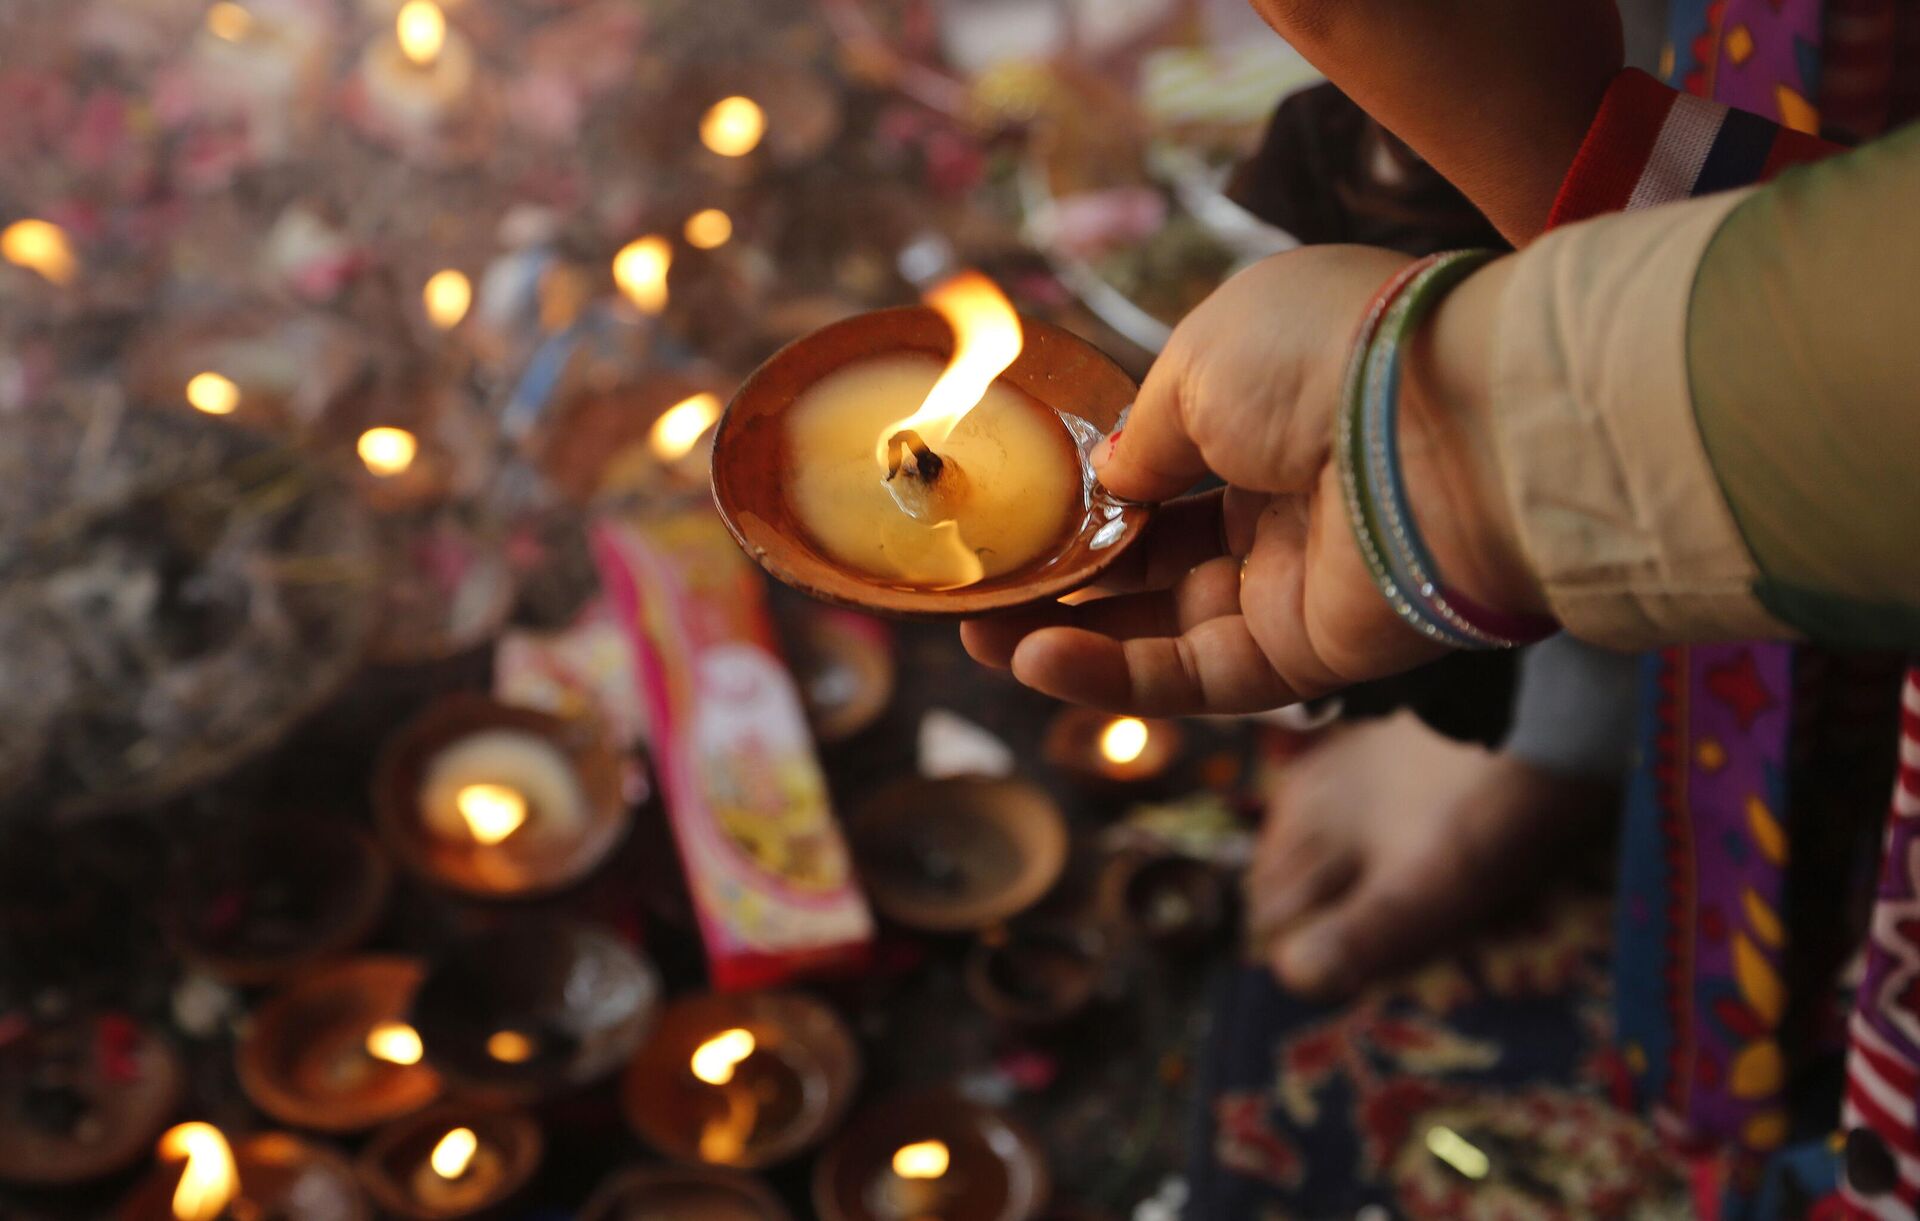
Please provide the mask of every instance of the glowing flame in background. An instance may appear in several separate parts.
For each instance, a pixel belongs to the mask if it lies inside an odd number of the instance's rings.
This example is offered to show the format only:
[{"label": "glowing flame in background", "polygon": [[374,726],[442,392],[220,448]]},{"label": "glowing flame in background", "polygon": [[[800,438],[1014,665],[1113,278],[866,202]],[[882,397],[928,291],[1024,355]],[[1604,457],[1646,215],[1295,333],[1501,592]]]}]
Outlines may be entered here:
[{"label": "glowing flame in background", "polygon": [[723,1032],[702,1043],[695,1051],[691,1059],[691,1070],[698,1079],[710,1085],[725,1085],[732,1081],[738,1065],[752,1055],[758,1043],[751,1031],[735,1028]]},{"label": "glowing flame in background", "polygon": [[432,0],[410,0],[400,8],[396,19],[396,36],[402,52],[410,62],[423,68],[430,67],[436,62],[445,43],[447,31],[444,13]]},{"label": "glowing flame in background", "polygon": [[219,373],[207,371],[193,376],[186,385],[185,395],[190,405],[203,413],[211,415],[229,415],[238,408],[241,396],[240,390],[234,382]]},{"label": "glowing flame in background", "polygon": [[1128,764],[1139,758],[1146,748],[1149,732],[1145,722],[1136,718],[1119,718],[1107,725],[1101,735],[1099,746],[1102,755],[1115,764]]},{"label": "glowing flame in background", "polygon": [[357,441],[356,450],[370,472],[384,478],[398,475],[408,470],[417,456],[418,441],[408,430],[392,427],[376,427],[363,432]]},{"label": "glowing flame in background", "polygon": [[897,433],[911,428],[936,452],[962,418],[978,404],[994,380],[1015,362],[1023,347],[1022,323],[1007,298],[987,276],[968,270],[931,289],[925,300],[946,320],[955,333],[955,350],[951,361],[916,412],[887,426],[876,442],[877,459],[884,468],[888,461],[887,442]]},{"label": "glowing flame in background", "polygon": [[230,1146],[219,1130],[204,1122],[187,1122],[172,1128],[160,1138],[158,1155],[165,1160],[185,1160],[186,1164],[172,1198],[171,1208],[176,1221],[215,1221],[238,1194],[238,1175]]},{"label": "glowing flame in background", "polygon": [[700,126],[700,138],[707,148],[719,155],[729,157],[745,156],[758,146],[766,131],[766,118],[763,109],[751,99],[743,96],[731,96],[718,101],[705,113]]},{"label": "glowing flame in background", "polygon": [[525,823],[528,811],[524,797],[513,789],[502,785],[482,783],[464,786],[456,793],[455,804],[474,839],[484,845],[495,845],[506,839]]},{"label": "glowing flame in background", "polygon": [[439,330],[449,330],[463,320],[470,308],[473,295],[472,286],[467,276],[457,270],[447,269],[436,273],[425,284],[422,295],[424,309],[431,323]]},{"label": "glowing flame in background", "polygon": [[435,1173],[445,1180],[455,1180],[465,1174],[471,1164],[478,1147],[478,1139],[473,1130],[465,1127],[458,1127],[447,1132],[435,1146],[430,1155],[430,1165]]},{"label": "glowing flame in background", "polygon": [[64,230],[49,221],[29,218],[17,221],[0,230],[0,256],[14,264],[36,272],[52,283],[63,285],[71,281],[77,269],[77,261],[70,242]]}]

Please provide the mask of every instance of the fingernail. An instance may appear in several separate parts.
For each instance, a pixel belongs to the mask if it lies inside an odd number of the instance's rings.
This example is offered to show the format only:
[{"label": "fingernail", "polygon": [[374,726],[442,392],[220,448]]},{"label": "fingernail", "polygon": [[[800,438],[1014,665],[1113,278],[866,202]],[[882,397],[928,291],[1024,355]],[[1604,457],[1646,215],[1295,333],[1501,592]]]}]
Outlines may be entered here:
[{"label": "fingernail", "polygon": [[1089,458],[1090,465],[1098,473],[1109,460],[1124,429],[1114,431],[1095,447]]},{"label": "fingernail", "polygon": [[1341,955],[1337,935],[1325,932],[1309,931],[1288,941],[1280,948],[1279,959],[1282,972],[1289,985],[1302,991],[1317,992],[1331,990],[1340,969]]}]

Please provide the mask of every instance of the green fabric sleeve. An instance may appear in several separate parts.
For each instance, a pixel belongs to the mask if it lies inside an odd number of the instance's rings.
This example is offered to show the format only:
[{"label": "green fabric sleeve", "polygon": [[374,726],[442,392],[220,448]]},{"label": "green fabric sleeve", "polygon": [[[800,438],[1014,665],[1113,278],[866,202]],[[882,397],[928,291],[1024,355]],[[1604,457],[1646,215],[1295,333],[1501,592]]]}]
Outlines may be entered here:
[{"label": "green fabric sleeve", "polygon": [[1773,614],[1812,637],[1856,645],[1920,649],[1920,123],[1860,150],[1788,173],[1731,212],[1699,265],[1689,315],[1686,355],[1701,439],[1732,512],[1762,575],[1755,592]]}]

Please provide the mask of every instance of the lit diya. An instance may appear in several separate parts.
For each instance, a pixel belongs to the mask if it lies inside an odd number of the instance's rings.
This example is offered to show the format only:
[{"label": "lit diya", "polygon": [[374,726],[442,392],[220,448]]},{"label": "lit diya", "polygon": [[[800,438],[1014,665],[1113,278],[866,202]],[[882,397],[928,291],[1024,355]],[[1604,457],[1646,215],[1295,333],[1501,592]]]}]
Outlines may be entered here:
[{"label": "lit diya", "polygon": [[1063,708],[1050,723],[1041,749],[1047,762],[1084,785],[1101,788],[1148,784],[1165,776],[1181,755],[1185,735],[1176,722],[1114,716],[1084,707],[1072,706]]},{"label": "lit diya", "polygon": [[230,1142],[220,1130],[204,1122],[187,1122],[173,1128],[160,1138],[157,1153],[160,1165],[123,1204],[119,1214],[122,1221],[243,1221],[272,1218],[276,1221],[367,1221],[373,1214],[348,1163],[335,1152],[284,1133],[258,1134]]},{"label": "lit diya", "polygon": [[859,1077],[859,1053],[850,1032],[830,1008],[804,995],[787,993],[703,994],[677,1001],[664,1012],[656,1032],[629,1067],[622,1088],[623,1105],[633,1129],[658,1150],[678,1160],[752,1169],[773,1164],[806,1149],[841,1120]]},{"label": "lit diya", "polygon": [[247,987],[274,982],[314,963],[348,952],[369,934],[384,910],[393,874],[372,838],[339,819],[312,817],[254,822],[199,842],[172,875],[162,906],[162,924],[172,948],[193,966],[225,982]]},{"label": "lit diya", "polygon": [[944,1221],[1026,1221],[1043,1207],[1050,1187],[1046,1161],[1037,1140],[1006,1116],[950,1093],[939,1091],[895,1097],[860,1114],[815,1165],[813,1203],[822,1221],[911,1221],[936,1217]]},{"label": "lit diya", "polygon": [[847,832],[863,881],[876,908],[898,924],[925,931],[960,932],[991,926],[1033,905],[1051,889],[1065,867],[1069,843],[1064,815],[1043,790],[1025,782],[975,777],[957,777],[934,780],[913,778],[882,786],[860,803],[847,822]]},{"label": "lit diya", "polygon": [[1060,596],[1093,581],[1143,529],[1148,510],[1114,500],[1096,483],[1087,457],[1136,394],[1131,378],[1086,342],[1046,323],[1020,318],[989,280],[965,272],[933,290],[930,308],[885,309],[835,323],[784,348],[749,377],[720,420],[714,443],[713,482],[720,510],[742,547],[773,576],[821,600],[895,615],[933,619],[975,615]]},{"label": "lit diya", "polygon": [[328,1132],[352,1132],[375,1126],[425,1107],[440,1094],[439,1077],[424,1063],[421,1037],[405,1019],[425,971],[415,959],[370,956],[315,970],[268,1000],[255,1011],[237,1048],[237,1073],[243,1089],[255,1105],[275,1119],[299,1127]]},{"label": "lit diya", "polygon": [[479,898],[521,898],[554,892],[582,879],[606,859],[628,827],[630,813],[624,800],[619,759],[594,726],[464,693],[442,698],[398,734],[384,753],[374,784],[374,802],[381,833],[401,861],[429,881]]},{"label": "lit diya", "polygon": [[656,1166],[619,1173],[598,1190],[579,1214],[580,1221],[791,1221],[791,1214],[765,1186],[745,1174],[707,1166]]},{"label": "lit diya", "polygon": [[399,1121],[377,1133],[362,1152],[356,1166],[360,1181],[385,1215],[419,1221],[487,1216],[509,1205],[529,1183],[541,1163],[545,1147],[539,1126],[517,1112],[487,1110],[465,1105],[447,1105]]},{"label": "lit diya", "polygon": [[77,1018],[64,1012],[40,1022],[19,1014],[0,1014],[0,1182],[50,1187],[74,1184],[123,1171],[144,1157],[180,1101],[184,1076],[177,1055],[163,1040],[120,1014]]},{"label": "lit diya", "polygon": [[434,962],[414,1001],[410,1019],[422,1039],[428,1061],[449,1083],[477,1096],[528,1099],[564,1092],[608,1075],[626,1061],[654,1023],[662,986],[652,966],[612,933],[589,924],[544,917],[522,917],[493,932],[459,941]]}]

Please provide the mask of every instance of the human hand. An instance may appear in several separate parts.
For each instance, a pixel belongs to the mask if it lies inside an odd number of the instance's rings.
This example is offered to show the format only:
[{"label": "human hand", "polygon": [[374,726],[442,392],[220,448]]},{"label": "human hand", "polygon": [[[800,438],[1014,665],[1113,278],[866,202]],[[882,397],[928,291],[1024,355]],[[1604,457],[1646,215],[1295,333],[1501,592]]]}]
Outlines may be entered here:
[{"label": "human hand", "polygon": [[[1140,715],[1240,713],[1287,704],[1419,664],[1442,651],[1401,623],[1370,579],[1347,517],[1339,476],[1331,464],[1332,425],[1351,342],[1372,296],[1408,260],[1394,253],[1360,247],[1309,247],[1264,261],[1231,280],[1183,321],[1148,376],[1124,429],[1111,440],[1098,462],[1102,482],[1121,498],[1164,502],[1212,472],[1228,482],[1226,491],[1163,505],[1146,535],[1110,572],[1095,601],[1041,608],[963,625],[962,636],[973,657],[1057,698]],[[1531,607],[1527,578],[1484,482],[1473,434],[1448,422],[1434,407],[1460,375],[1418,338],[1409,352],[1402,457],[1427,539],[1449,580],[1487,606]],[[1470,308],[1464,333],[1483,338],[1484,324]],[[1461,344],[1467,368],[1484,344]]]}]

